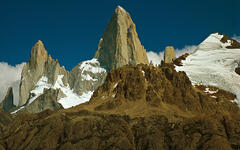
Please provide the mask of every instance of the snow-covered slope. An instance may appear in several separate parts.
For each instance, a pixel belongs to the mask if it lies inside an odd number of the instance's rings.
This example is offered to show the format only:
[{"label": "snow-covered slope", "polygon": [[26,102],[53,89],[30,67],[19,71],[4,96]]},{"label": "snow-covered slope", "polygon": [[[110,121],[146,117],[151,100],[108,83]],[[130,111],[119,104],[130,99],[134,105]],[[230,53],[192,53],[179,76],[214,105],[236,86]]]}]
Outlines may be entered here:
[{"label": "snow-covered slope", "polygon": [[193,84],[202,84],[206,86],[212,86],[231,92],[237,96],[236,102],[240,105],[240,76],[235,72],[235,68],[240,64],[240,49],[228,49],[227,46],[231,46],[231,41],[229,40],[224,43],[220,41],[224,36],[217,33],[212,34],[198,46],[197,50],[193,53],[189,55],[186,59],[182,61],[183,66],[176,66],[176,71],[185,71]]},{"label": "snow-covered slope", "polygon": [[225,48],[229,46],[231,46],[232,41],[231,40],[227,40],[225,43],[221,42],[221,39],[225,36],[218,33],[214,33],[212,34],[199,45],[197,49],[206,50],[213,50]]}]

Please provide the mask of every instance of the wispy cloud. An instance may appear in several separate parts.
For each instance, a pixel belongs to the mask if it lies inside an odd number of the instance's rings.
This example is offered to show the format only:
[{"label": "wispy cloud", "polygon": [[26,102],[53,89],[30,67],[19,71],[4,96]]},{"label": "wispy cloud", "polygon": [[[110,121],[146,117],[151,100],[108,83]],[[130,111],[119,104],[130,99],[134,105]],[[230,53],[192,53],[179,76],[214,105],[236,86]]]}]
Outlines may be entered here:
[{"label": "wispy cloud", "polygon": [[1,69],[0,78],[0,100],[1,102],[4,98],[6,94],[7,90],[9,87],[13,87],[14,99],[14,104],[17,105],[19,100],[19,89],[21,74],[24,63],[16,65],[17,66],[12,66],[5,62],[0,62],[0,71]]},{"label": "wispy cloud", "polygon": [[[156,65],[160,64],[163,59],[164,55],[164,51],[161,51],[157,53],[158,52],[149,51],[148,53],[147,51],[147,56],[150,63],[152,61],[153,64]],[[188,45],[186,46],[182,49],[175,49],[176,57],[178,57],[186,53],[190,53],[194,51],[197,47],[196,45]]]},{"label": "wispy cloud", "polygon": [[232,38],[233,39],[234,39],[239,42],[240,42],[240,36],[239,36],[235,34]]}]

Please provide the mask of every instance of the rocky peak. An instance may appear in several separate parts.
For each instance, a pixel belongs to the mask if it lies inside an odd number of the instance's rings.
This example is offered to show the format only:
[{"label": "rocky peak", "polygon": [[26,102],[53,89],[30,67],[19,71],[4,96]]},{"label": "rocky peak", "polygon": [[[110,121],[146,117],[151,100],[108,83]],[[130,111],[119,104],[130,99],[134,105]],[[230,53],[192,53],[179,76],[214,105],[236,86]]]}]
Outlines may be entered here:
[{"label": "rocky peak", "polygon": [[39,40],[36,44],[32,47],[31,54],[29,61],[24,65],[21,76],[20,91],[20,95],[19,106],[25,105],[30,97],[31,92],[35,87],[38,81],[39,81],[41,77],[46,76],[49,84],[54,85],[56,81],[57,81],[58,75],[64,75],[63,80],[64,85],[67,82],[68,78],[68,73],[63,66],[61,68],[57,60],[52,59],[52,58],[48,53],[44,46],[42,41]]},{"label": "rocky peak", "polygon": [[171,63],[176,59],[176,55],[174,49],[174,47],[172,46],[168,46],[165,48],[164,57],[164,63]]},{"label": "rocky peak", "polygon": [[114,14],[115,13],[116,14],[120,14],[127,13],[127,11],[119,5],[116,7]]},{"label": "rocky peak", "polygon": [[36,67],[38,65],[44,65],[44,64],[46,61],[48,57],[48,54],[46,50],[42,41],[40,40],[32,47],[31,54],[30,58],[29,63],[31,67]]},{"label": "rocky peak", "polygon": [[136,31],[136,27],[131,18],[129,13],[121,7],[119,5],[115,10],[115,11],[106,28],[100,41],[98,46],[98,50],[96,51],[95,58],[97,58],[101,65],[109,71],[109,70],[117,68],[128,64],[131,65],[136,65],[141,63],[146,64],[148,64],[148,60],[147,58],[146,51],[142,45],[138,37],[138,35]]}]

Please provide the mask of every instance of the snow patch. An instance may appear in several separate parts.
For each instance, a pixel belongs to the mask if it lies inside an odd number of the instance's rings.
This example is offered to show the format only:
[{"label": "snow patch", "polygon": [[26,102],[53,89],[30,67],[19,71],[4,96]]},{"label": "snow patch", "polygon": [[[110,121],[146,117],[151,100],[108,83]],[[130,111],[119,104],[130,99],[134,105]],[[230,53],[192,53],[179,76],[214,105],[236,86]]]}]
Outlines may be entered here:
[{"label": "snow patch", "polygon": [[93,79],[89,74],[82,74],[82,80],[86,80],[91,81],[89,80],[96,81],[97,81],[97,79]]},{"label": "snow patch", "polygon": [[80,96],[74,93],[72,93],[74,92],[70,90],[70,91],[68,90],[67,92],[66,90],[64,94],[68,95],[64,98],[62,98],[58,101],[65,109],[68,108],[78,105],[85,102],[89,101],[93,93],[94,92],[90,91],[86,93],[84,93]]},{"label": "snow patch", "polygon": [[82,80],[95,81],[99,80],[98,79],[94,79],[91,75],[91,73],[95,74],[99,73],[103,73],[107,71],[105,69],[100,67],[100,64],[97,59],[93,59],[91,60],[85,61],[80,64],[79,69],[81,70]]},{"label": "snow patch", "polygon": [[37,98],[41,95],[43,94],[44,90],[44,89],[48,89],[52,87],[50,86],[52,85],[48,84],[48,78],[46,76],[42,76],[37,83],[34,90],[33,89],[30,93],[34,95],[31,99],[30,97],[28,104],[30,104]]},{"label": "snow patch", "polygon": [[214,96],[211,96],[211,97],[216,99],[218,97]]},{"label": "snow patch", "polygon": [[114,94],[113,93],[112,98],[115,98],[116,94]]},{"label": "snow patch", "polygon": [[218,92],[218,90],[214,91],[210,91],[209,88],[206,88],[204,92],[206,93],[213,94],[214,94]]},{"label": "snow patch", "polygon": [[119,84],[117,83],[116,83],[113,87],[114,90],[117,86]]},{"label": "snow patch", "polygon": [[145,76],[145,73],[142,69],[143,76]]},{"label": "snow patch", "polygon": [[14,114],[24,108],[26,106],[21,106],[20,108],[10,113],[10,114]]},{"label": "snow patch", "polygon": [[103,68],[94,66],[94,64],[100,66],[100,64],[97,59],[94,58],[94,59],[82,62],[80,66],[79,65],[79,69],[83,70],[82,71],[83,74],[85,71],[95,73],[100,73],[105,72],[107,71]]}]

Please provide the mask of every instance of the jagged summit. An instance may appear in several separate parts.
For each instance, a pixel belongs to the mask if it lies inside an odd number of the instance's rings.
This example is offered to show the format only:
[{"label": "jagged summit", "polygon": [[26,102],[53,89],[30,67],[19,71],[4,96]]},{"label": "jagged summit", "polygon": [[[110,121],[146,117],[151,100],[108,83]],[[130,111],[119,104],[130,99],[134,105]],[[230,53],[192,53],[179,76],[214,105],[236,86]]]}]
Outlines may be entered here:
[{"label": "jagged summit", "polygon": [[48,83],[54,85],[57,80],[59,74],[60,75],[64,75],[64,81],[66,81],[68,72],[66,71],[64,67],[60,67],[58,61],[52,59],[52,58],[48,53],[44,46],[43,42],[39,40],[39,41],[35,43],[31,50],[31,53],[29,61],[24,65],[21,76],[20,91],[20,95],[19,106],[21,106],[27,104],[29,99],[32,97],[31,92],[33,89],[34,91],[35,86],[40,79],[44,76],[48,78]]},{"label": "jagged summit", "polygon": [[116,15],[117,14],[122,13],[127,13],[127,12],[124,8],[119,5],[118,5],[115,10]]},{"label": "jagged summit", "polygon": [[29,61],[31,66],[34,67],[37,65],[44,65],[41,63],[43,63],[47,60],[48,54],[48,53],[45,48],[43,42],[41,40],[37,40],[39,41],[33,45],[35,46],[32,47],[30,59]]},{"label": "jagged summit", "polygon": [[108,24],[104,32],[102,37],[99,42],[98,48],[94,57],[97,58],[101,65],[102,66],[108,70],[114,69],[128,64],[130,65],[134,65],[142,63],[144,64],[148,64],[148,60],[147,58],[146,51],[142,45],[138,37],[138,35],[136,31],[136,27],[131,18],[129,13],[120,6],[118,6],[115,10],[115,11]]},{"label": "jagged summit", "polygon": [[216,49],[231,49],[240,48],[240,43],[237,42],[237,41],[230,38],[225,34],[216,33],[212,33],[214,34],[211,34],[199,45],[197,49],[203,49],[207,50]]}]

